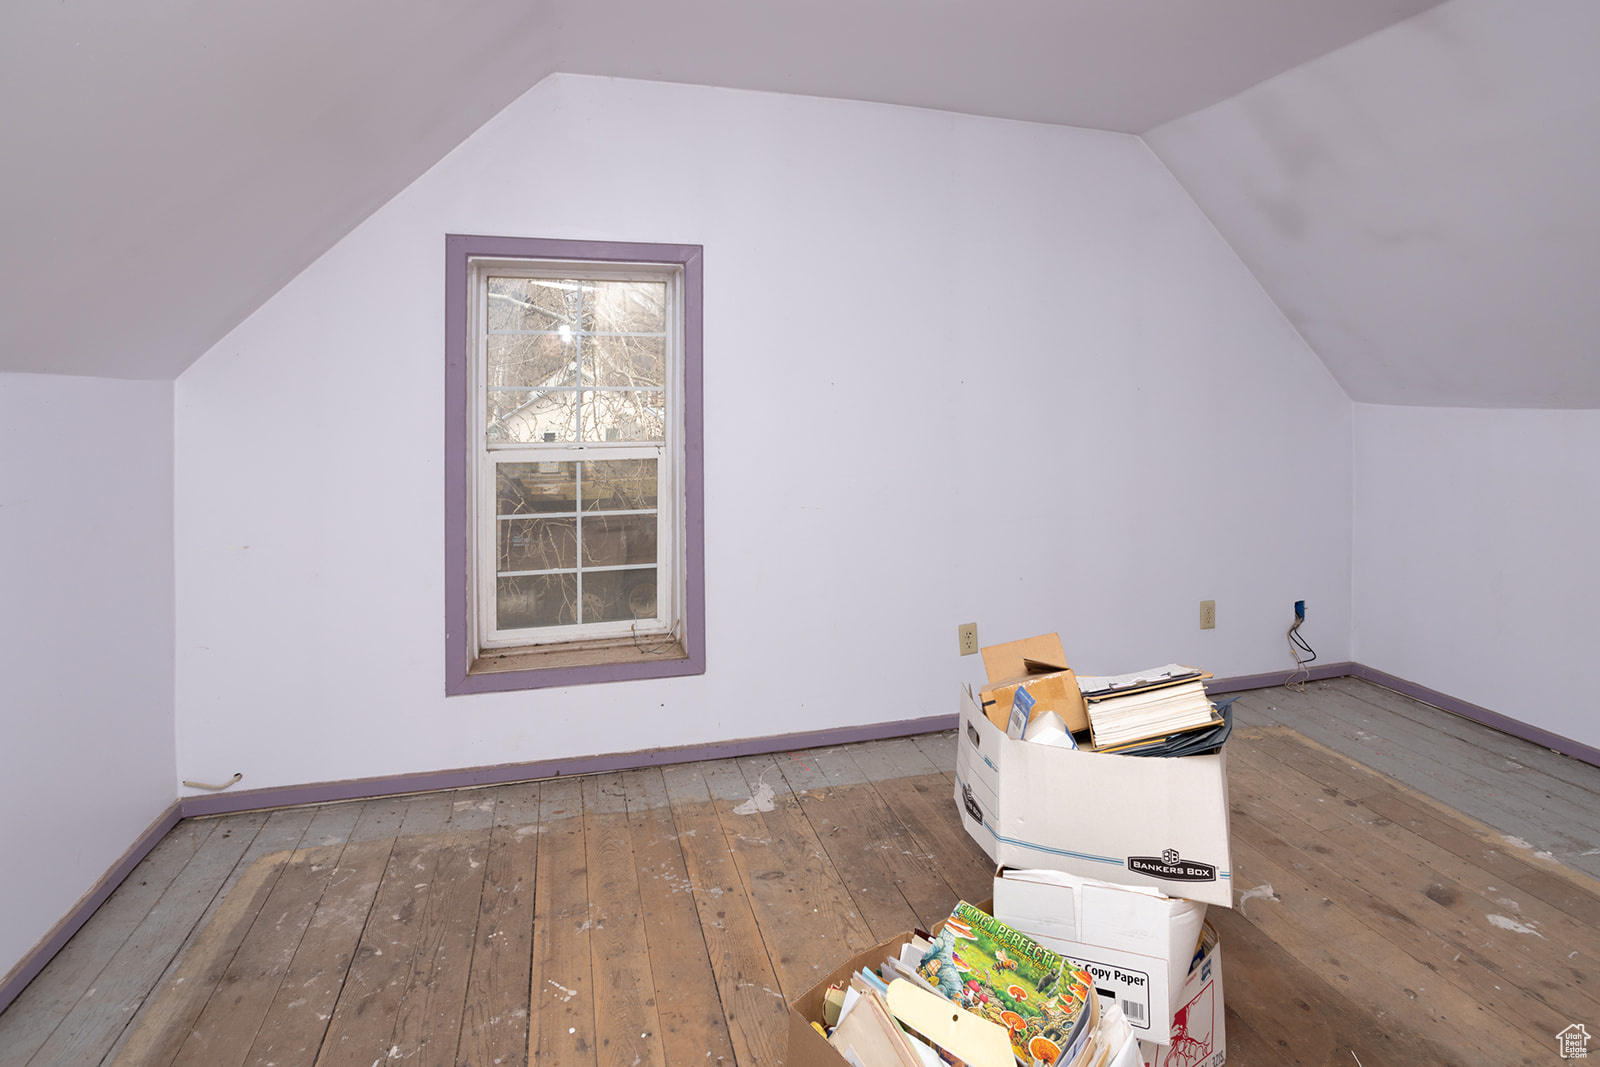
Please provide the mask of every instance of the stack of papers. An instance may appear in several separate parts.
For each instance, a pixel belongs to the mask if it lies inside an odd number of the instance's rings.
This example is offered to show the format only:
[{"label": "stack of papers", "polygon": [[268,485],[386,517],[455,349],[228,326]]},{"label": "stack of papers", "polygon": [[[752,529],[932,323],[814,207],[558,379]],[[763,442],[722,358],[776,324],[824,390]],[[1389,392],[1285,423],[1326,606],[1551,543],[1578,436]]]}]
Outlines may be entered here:
[{"label": "stack of papers", "polygon": [[1132,744],[1217,725],[1222,720],[1212,707],[1201,681],[1197,675],[1188,681],[1163,680],[1133,688],[1116,689],[1108,694],[1089,698],[1087,707],[1091,733],[1097,751],[1116,751]]},{"label": "stack of papers", "polygon": [[1168,664],[1161,667],[1112,676],[1077,676],[1080,692],[1087,699],[1109,696],[1121,692],[1150,688],[1180,681],[1210,677],[1207,673],[1195,668],[1177,664]]}]

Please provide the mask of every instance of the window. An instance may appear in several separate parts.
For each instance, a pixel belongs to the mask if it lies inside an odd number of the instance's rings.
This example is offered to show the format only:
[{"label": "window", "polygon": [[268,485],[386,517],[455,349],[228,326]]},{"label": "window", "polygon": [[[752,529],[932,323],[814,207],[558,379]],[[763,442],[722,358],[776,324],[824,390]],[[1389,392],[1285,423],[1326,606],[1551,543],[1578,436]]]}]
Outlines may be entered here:
[{"label": "window", "polygon": [[454,236],[447,237],[446,390],[447,694],[701,673],[704,668],[700,429],[701,247]]}]

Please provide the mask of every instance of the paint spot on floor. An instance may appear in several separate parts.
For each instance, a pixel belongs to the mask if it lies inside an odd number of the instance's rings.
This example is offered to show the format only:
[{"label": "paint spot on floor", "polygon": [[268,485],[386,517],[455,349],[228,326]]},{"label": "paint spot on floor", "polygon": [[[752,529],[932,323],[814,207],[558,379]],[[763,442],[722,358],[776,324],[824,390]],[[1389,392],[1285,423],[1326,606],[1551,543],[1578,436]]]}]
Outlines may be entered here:
[{"label": "paint spot on floor", "polygon": [[1506,916],[1491,914],[1486,916],[1490,924],[1500,929],[1523,934],[1529,934],[1543,938],[1542,934],[1535,928],[1535,924],[1521,922]]},{"label": "paint spot on floor", "polygon": [[1267,883],[1245,891],[1240,896],[1239,905],[1242,915],[1244,911],[1244,905],[1248,900],[1257,898],[1277,901],[1281,899],[1275,893],[1271,884]]},{"label": "paint spot on floor", "polygon": [[774,810],[774,801],[775,793],[773,787],[763,779],[758,781],[758,786],[749,799],[734,808],[733,813],[741,815],[752,815],[758,812],[769,812]]}]

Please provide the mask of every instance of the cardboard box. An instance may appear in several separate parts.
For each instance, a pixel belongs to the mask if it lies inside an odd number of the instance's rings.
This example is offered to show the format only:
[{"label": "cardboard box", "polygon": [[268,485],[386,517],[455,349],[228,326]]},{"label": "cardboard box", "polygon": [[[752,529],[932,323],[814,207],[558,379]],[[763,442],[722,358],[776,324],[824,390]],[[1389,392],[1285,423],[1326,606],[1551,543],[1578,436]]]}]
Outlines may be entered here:
[{"label": "cardboard box", "polygon": [[1190,974],[1180,992],[1179,1005],[1171,1026],[1173,1035],[1169,1043],[1164,1045],[1140,1042],[1140,1049],[1146,1067],[1222,1067],[1226,1060],[1225,1029],[1222,978],[1221,946],[1217,943]]},{"label": "cardboard box", "polygon": [[1151,886],[1168,895],[1224,906],[1232,906],[1229,812],[1224,754],[1167,758],[1104,754],[1012,740],[981,713],[968,687],[961,687],[955,798],[965,828],[998,866],[1048,868],[1114,883]]},{"label": "cardboard box", "polygon": [[1070,732],[1086,731],[1089,726],[1085,704],[1073,672],[1068,665],[1058,635],[1054,633],[988,647],[980,650],[989,684],[981,690],[979,700],[983,711],[1000,730],[1005,731],[1017,688],[1025,688],[1036,701],[1031,714],[1036,717],[1047,711],[1057,712]]},{"label": "cardboard box", "polygon": [[823,1000],[830,985],[846,985],[851,975],[864,967],[875,971],[887,955],[896,955],[912,936],[909,931],[891,940],[853,956],[790,1004],[788,1050],[784,1063],[790,1067],[841,1067],[846,1061],[810,1023],[823,1020]]},{"label": "cardboard box", "polygon": [[[909,931],[851,957],[790,1004],[787,1053],[784,1062],[789,1067],[844,1067],[848,1063],[810,1023],[823,1020],[823,1004],[828,988],[833,985],[845,986],[852,975],[863,968],[876,970],[886,956],[897,955],[901,948],[912,939]],[[1144,1045],[1130,1040],[1126,1047],[1120,1050],[1107,1067],[1140,1067]],[[993,903],[985,901],[977,906],[993,914]],[[1163,1067],[1179,1067],[1178,1061],[1173,1061]]]},{"label": "cardboard box", "polygon": [[1091,971],[1097,992],[1114,997],[1141,1040],[1165,1045],[1170,1039],[1173,1014],[1199,942],[1207,905],[1141,888],[1122,886],[1058,872],[1016,872],[1002,868],[994,880],[994,917]]}]

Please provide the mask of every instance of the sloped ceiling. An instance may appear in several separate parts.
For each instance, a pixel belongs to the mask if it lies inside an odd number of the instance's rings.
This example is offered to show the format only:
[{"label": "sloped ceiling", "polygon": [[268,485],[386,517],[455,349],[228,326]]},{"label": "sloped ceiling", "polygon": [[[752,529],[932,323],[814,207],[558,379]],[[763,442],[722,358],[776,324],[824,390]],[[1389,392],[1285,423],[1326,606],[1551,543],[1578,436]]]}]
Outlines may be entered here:
[{"label": "sloped ceiling", "polygon": [[862,99],[1145,134],[1355,398],[1391,403],[1600,406],[1600,371],[1582,354],[1597,324],[1584,292],[1600,257],[1593,205],[1597,79],[1581,74],[1577,51],[1597,38],[1591,0],[1340,0],[1215,0],[1193,5],[1160,0],[931,0],[914,8],[888,0],[825,0],[781,7],[738,0],[261,0],[19,0],[0,9],[0,233],[0,370],[172,378],[307,264],[515,97],[555,70]]},{"label": "sloped ceiling", "polygon": [[1145,139],[1181,180],[1354,400],[1378,403],[1483,407],[1600,408],[1600,80],[1592,53],[1600,35],[1600,5],[1590,0],[1453,0],[1379,34],[1293,69],[1216,105],[1152,130]]},{"label": "sloped ceiling", "polygon": [[544,8],[511,0],[415,2],[374,0],[13,0],[0,7],[0,184],[0,369],[136,378],[172,378],[326,249],[552,67]]}]

